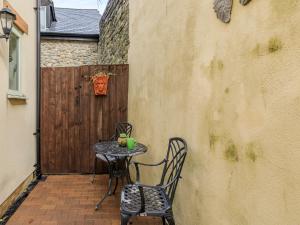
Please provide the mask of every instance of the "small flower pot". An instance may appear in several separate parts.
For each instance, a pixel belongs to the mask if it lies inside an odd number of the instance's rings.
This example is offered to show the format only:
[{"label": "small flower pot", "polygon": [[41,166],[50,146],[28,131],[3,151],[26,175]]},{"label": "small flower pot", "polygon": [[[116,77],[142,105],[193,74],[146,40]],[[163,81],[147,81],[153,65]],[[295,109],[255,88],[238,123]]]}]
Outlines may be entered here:
[{"label": "small flower pot", "polygon": [[127,145],[127,135],[125,134],[120,134],[120,136],[117,141],[118,141],[119,146],[124,147],[128,146]]}]

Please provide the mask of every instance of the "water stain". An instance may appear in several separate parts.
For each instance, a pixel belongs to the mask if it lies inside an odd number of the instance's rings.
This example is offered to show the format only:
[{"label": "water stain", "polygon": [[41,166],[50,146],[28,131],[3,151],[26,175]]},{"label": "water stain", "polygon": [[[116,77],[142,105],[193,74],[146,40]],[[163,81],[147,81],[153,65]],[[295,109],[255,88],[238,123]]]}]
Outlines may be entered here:
[{"label": "water stain", "polygon": [[225,152],[225,158],[229,161],[234,162],[238,162],[239,160],[238,151],[236,145],[231,141],[230,141],[227,146]]},{"label": "water stain", "polygon": [[281,41],[281,40],[276,37],[274,37],[270,39],[268,45],[268,49],[269,53],[273,53],[278,51],[282,49],[283,45]]},{"label": "water stain", "polygon": [[222,60],[218,60],[217,62],[217,66],[219,70],[220,71],[224,69],[224,64]]},{"label": "water stain", "polygon": [[219,137],[214,134],[210,134],[209,137],[210,148],[211,150],[215,150],[215,146],[219,139]]},{"label": "water stain", "polygon": [[229,88],[226,88],[225,91],[226,94],[229,94],[230,90]]}]

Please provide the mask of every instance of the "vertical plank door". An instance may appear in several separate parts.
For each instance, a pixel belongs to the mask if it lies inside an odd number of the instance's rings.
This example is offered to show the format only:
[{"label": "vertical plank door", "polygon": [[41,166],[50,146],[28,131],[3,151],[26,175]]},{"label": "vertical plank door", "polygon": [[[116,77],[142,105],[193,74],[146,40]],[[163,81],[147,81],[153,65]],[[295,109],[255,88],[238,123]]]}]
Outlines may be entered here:
[{"label": "vertical plank door", "polygon": [[[107,66],[97,65],[95,66],[69,67],[51,68],[43,68],[41,75],[41,165],[43,174],[93,173],[95,155],[92,149],[93,145],[100,140],[106,140],[114,134],[115,125],[119,122],[127,121],[128,89],[128,65],[117,65]],[[90,76],[100,71],[106,72],[112,74],[110,78],[107,96],[95,96],[93,92]],[[106,173],[106,167],[104,163],[99,162],[97,166],[98,173]]]}]

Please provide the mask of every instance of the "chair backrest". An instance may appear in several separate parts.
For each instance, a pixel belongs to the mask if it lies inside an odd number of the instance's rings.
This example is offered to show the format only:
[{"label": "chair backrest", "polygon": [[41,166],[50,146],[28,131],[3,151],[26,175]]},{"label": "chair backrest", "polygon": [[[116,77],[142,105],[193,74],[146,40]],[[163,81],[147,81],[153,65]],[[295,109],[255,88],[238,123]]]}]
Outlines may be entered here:
[{"label": "chair backrest", "polygon": [[121,133],[124,133],[128,136],[126,137],[131,137],[132,129],[133,126],[129,123],[125,122],[120,122],[122,123],[118,123],[116,127],[115,134],[115,139],[119,139],[118,138]]},{"label": "chair backrest", "polygon": [[176,137],[175,138],[171,138],[169,141],[168,150],[166,158],[166,162],[164,167],[160,185],[165,185],[167,186],[166,190],[165,190],[172,204],[174,197],[178,183],[179,179],[181,178],[180,176],[185,160],[187,152],[187,145],[184,139]]}]

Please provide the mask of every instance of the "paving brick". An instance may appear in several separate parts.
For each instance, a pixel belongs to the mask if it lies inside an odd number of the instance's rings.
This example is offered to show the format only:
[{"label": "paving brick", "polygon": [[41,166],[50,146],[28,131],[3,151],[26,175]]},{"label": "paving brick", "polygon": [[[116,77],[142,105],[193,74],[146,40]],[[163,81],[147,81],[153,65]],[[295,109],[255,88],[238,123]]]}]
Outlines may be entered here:
[{"label": "paving brick", "polygon": [[[49,176],[46,181],[40,182],[8,222],[7,225],[120,225],[120,188],[117,192],[115,196],[110,197],[103,203],[101,208],[97,211],[94,210],[96,204],[105,193],[107,189],[108,181],[107,176],[97,176],[93,185],[90,181],[92,176],[82,175],[63,175],[61,176]],[[154,218],[148,218],[143,217],[139,218],[133,218],[131,222],[134,225],[161,225],[160,219]]]}]

